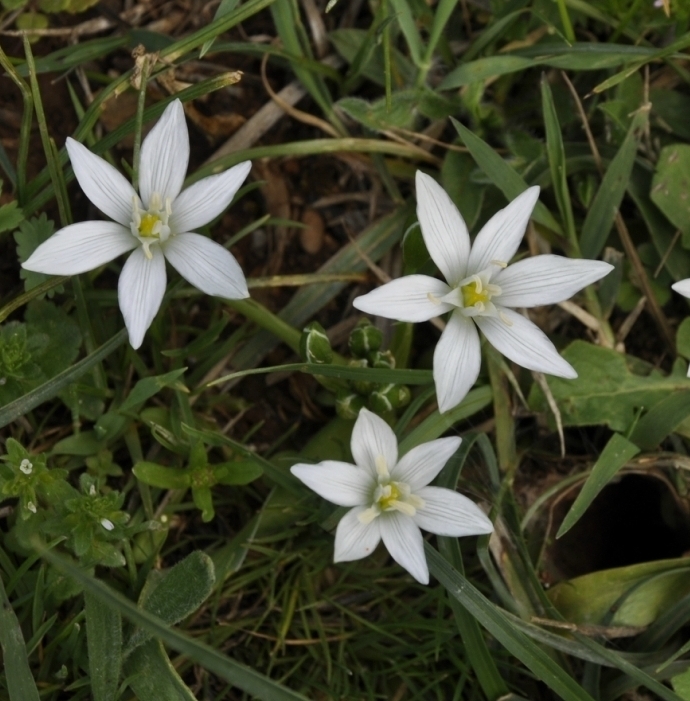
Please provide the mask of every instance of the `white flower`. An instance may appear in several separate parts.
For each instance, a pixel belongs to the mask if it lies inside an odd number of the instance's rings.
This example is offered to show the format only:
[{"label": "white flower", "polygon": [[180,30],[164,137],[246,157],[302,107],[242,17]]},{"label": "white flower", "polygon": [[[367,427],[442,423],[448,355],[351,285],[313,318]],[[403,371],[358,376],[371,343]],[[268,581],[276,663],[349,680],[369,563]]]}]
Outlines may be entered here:
[{"label": "white flower", "polygon": [[445,412],[459,404],[476,381],[481,363],[480,343],[477,326],[499,352],[525,368],[567,378],[578,377],[573,367],[561,357],[542,330],[511,307],[531,307],[564,301],[582,288],[606,275],[613,267],[605,262],[575,259],[552,255],[541,255],[508,265],[518,248],[539,193],[539,187],[530,187],[487,222],[471,245],[467,228],[458,210],[444,190],[430,177],[419,171],[416,176],[419,221],[428,252],[448,283],[423,275],[412,275],[397,279],[353,301],[354,307],[367,313],[408,322],[421,322],[452,311],[434,354],[434,378],[440,411]]},{"label": "white flower", "polygon": [[399,460],[397,442],[394,432],[383,420],[366,409],[361,409],[354,427],[351,440],[351,451],[356,464],[327,460],[315,465],[299,464],[292,466],[291,472],[319,495],[336,505],[353,507],[340,521],[336,530],[334,561],[339,562],[361,559],[372,553],[382,539],[391,556],[419,582],[427,585],[429,577],[420,528],[439,535],[460,536],[491,533],[493,529],[491,521],[472,501],[452,490],[428,486],[459,447],[461,439],[457,437],[443,438],[422,444],[412,449]]},{"label": "white flower", "polygon": [[88,221],[66,226],[37,248],[23,265],[26,269],[47,274],[74,275],[89,271],[107,263],[121,254],[133,249],[119,277],[118,296],[132,348],[138,348],[162,301],[166,285],[165,257],[190,284],[207,294],[233,299],[249,297],[245,278],[235,258],[222,246],[192,231],[217,217],[229,204],[249,172],[252,164],[244,162],[220,174],[208,177],[181,191],[189,160],[189,139],[181,101],[173,100],[143,142],[140,157],[140,197],[120,172],[75,140],[68,138],[66,145],[77,180],[90,201],[113,221]]}]

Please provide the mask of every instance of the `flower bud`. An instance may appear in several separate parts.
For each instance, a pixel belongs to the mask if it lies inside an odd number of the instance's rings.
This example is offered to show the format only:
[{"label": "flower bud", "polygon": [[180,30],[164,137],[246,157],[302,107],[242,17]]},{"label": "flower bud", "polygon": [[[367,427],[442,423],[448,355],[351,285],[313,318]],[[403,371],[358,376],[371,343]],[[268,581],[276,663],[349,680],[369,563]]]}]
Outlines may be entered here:
[{"label": "flower bud", "polygon": [[300,341],[300,354],[308,363],[325,364],[330,364],[333,358],[333,352],[329,340],[323,327],[318,322],[314,321],[304,328]]},{"label": "flower bud", "polygon": [[405,406],[409,403],[411,396],[409,388],[405,385],[387,384],[370,394],[367,403],[369,408],[373,411],[380,414],[386,413]]},{"label": "flower bud", "polygon": [[395,358],[392,352],[389,350],[383,351],[379,350],[369,354],[368,358],[370,366],[374,368],[382,368],[395,369]]},{"label": "flower bud", "polygon": [[348,341],[349,349],[353,356],[360,357],[365,357],[371,352],[379,350],[383,340],[383,336],[381,331],[372,325],[369,319],[363,318],[358,323],[351,333]]},{"label": "flower bud", "polygon": [[356,419],[359,413],[360,409],[364,407],[365,401],[363,397],[357,393],[346,390],[341,390],[336,397],[336,401],[335,406],[337,415],[342,418],[347,419]]},{"label": "flower bud", "polygon": [[[354,389],[358,394],[367,395],[375,388],[376,384],[372,381],[361,379],[359,380],[352,380],[348,381],[348,385]],[[355,367],[367,368],[368,364],[367,360],[363,358],[359,358],[357,359],[352,359],[348,362],[348,366]]]}]

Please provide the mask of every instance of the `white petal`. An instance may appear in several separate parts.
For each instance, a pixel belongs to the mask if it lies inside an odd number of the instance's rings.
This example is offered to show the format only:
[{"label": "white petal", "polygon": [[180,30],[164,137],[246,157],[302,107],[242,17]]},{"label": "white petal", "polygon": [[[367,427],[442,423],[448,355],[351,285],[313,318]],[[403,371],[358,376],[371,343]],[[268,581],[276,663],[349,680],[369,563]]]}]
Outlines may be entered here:
[{"label": "white petal", "polygon": [[241,268],[232,254],[218,244],[206,237],[195,233],[183,233],[172,237],[162,246],[165,256],[177,271],[190,283],[204,293],[229,299],[242,299],[249,296],[246,280]]},{"label": "white petal", "polygon": [[451,315],[434,352],[433,373],[440,412],[446,412],[459,404],[473,386],[478,376],[481,363],[481,352],[479,336],[474,323],[458,311]]},{"label": "white petal", "polygon": [[409,485],[414,494],[421,488],[429,484],[438,474],[449,459],[457,450],[462,442],[460,437],[447,437],[420,444],[411,450],[402,457],[393,471],[391,476],[397,481],[404,482]]},{"label": "white petal", "polygon": [[139,243],[132,235],[130,230],[115,222],[103,221],[87,221],[71,225],[59,230],[37,248],[22,266],[28,270],[55,275],[73,275],[92,270],[112,260],[118,256],[136,247]]},{"label": "white petal", "polygon": [[559,355],[554,345],[538,327],[523,316],[510,309],[498,307],[501,314],[509,319],[510,325],[498,317],[475,316],[476,323],[492,345],[505,356],[522,367],[533,370],[571,379],[577,378],[577,374],[573,367]]},{"label": "white petal", "polygon": [[143,141],[140,154],[139,183],[140,194],[146,208],[148,208],[152,194],[157,192],[161,197],[164,204],[167,197],[173,201],[179,194],[185,178],[189,157],[189,138],[182,103],[177,99],[168,105],[157,123]]},{"label": "white petal", "polygon": [[132,219],[133,207],[133,200],[140,204],[139,198],[132,186],[120,172],[102,158],[94,154],[86,147],[69,136],[66,141],[66,146],[75,175],[82,189],[91,202],[104,214],[124,226],[128,227]]},{"label": "white petal", "polygon": [[688,278],[672,284],[672,289],[682,295],[690,298],[690,278]]},{"label": "white petal", "polygon": [[468,276],[488,268],[492,261],[501,261],[507,264],[515,254],[521,242],[532,211],[538,199],[540,188],[535,186],[527,189],[516,198],[503,209],[499,211],[486,223],[477,236],[473,244],[469,259]]},{"label": "white petal", "polygon": [[423,275],[409,275],[392,281],[362,296],[357,297],[353,302],[353,306],[363,312],[377,316],[409,322],[417,322],[426,321],[453,309],[452,305],[440,301],[441,298],[450,292],[450,287],[445,283],[435,278]]},{"label": "white petal", "polygon": [[600,279],[613,270],[613,266],[605,262],[580,259],[572,259],[554,255],[539,255],[518,262],[501,271],[491,281],[500,286],[502,291],[501,295],[494,300],[503,306],[518,307],[530,307],[561,302],[568,299],[582,288]]},{"label": "white petal", "polygon": [[418,581],[423,584],[429,584],[429,573],[427,563],[425,558],[422,534],[412,518],[401,513],[395,512],[385,512],[376,519],[380,524],[381,537],[392,558]]},{"label": "white petal", "polygon": [[449,489],[434,487],[424,487],[415,494],[425,501],[424,507],[419,508],[413,518],[416,524],[421,528],[434,534],[455,537],[484,534],[490,533],[494,530],[491,521],[475,503],[466,497]]},{"label": "white petal", "polygon": [[170,218],[170,225],[173,232],[182,232],[193,231],[209,222],[223,212],[231,202],[251,169],[251,162],[247,161],[237,165],[222,173],[205,178],[192,185],[181,192],[175,200],[172,206],[172,214]]},{"label": "white petal", "polygon": [[470,240],[466,225],[459,211],[446,192],[434,179],[418,170],[416,174],[417,212],[423,236],[428,252],[448,282],[453,285],[461,281],[466,275],[468,261],[470,254]]},{"label": "white petal", "polygon": [[397,463],[398,448],[396,436],[388,424],[378,416],[365,408],[362,408],[355,423],[351,438],[351,452],[357,465],[368,470],[375,476],[377,475],[376,465],[382,456],[385,461],[385,466],[390,472]]},{"label": "white petal", "polygon": [[346,513],[340,521],[336,529],[334,553],[334,562],[341,562],[361,559],[371,554],[376,548],[381,538],[380,531],[379,517],[366,524],[360,522],[358,516],[369,507],[355,507]]},{"label": "white petal", "polygon": [[150,249],[152,260],[147,258],[142,247],[137,248],[129,257],[124,266],[119,279],[118,288],[119,303],[129,335],[130,344],[135,349],[139,348],[146,332],[160,307],[166,287],[165,259],[158,245],[153,245]]},{"label": "white petal", "polygon": [[326,500],[341,506],[354,506],[370,504],[373,492],[376,485],[370,472],[360,467],[339,461],[323,461],[317,465],[297,464],[291,467],[291,472],[306,485]]}]

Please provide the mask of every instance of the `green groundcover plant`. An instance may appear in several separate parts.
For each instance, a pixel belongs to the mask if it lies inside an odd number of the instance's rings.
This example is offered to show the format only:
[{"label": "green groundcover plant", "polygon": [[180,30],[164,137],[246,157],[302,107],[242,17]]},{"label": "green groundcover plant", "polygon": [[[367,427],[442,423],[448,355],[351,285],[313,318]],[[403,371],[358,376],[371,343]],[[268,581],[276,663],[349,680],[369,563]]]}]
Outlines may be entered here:
[{"label": "green groundcover plant", "polygon": [[[3,251],[0,309],[0,701],[241,699],[438,699],[498,701],[690,700],[690,508],[688,484],[690,421],[690,142],[689,6],[682,2],[554,0],[374,0],[370,2],[258,0],[186,3],[6,2],[0,2],[0,234]],[[227,104],[244,126],[229,136]]]}]

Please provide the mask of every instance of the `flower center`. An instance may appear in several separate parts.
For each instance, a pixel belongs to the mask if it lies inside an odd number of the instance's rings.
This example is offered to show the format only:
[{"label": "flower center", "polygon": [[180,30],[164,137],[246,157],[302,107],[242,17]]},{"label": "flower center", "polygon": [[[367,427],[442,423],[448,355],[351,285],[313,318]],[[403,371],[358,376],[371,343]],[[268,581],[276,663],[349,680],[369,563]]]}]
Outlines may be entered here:
[{"label": "flower center", "polygon": [[171,232],[168,223],[171,212],[171,199],[167,197],[163,208],[162,196],[158,193],[153,193],[150,199],[148,210],[140,210],[137,197],[133,197],[133,212],[130,226],[132,234],[142,243],[146,257],[150,260],[152,256],[150,246],[156,243],[164,243],[169,237]]},{"label": "flower center", "polygon": [[469,283],[460,287],[462,294],[463,302],[465,307],[481,306],[483,307],[489,302],[491,295],[488,289],[483,287],[481,279],[477,276],[475,276],[476,278]]},{"label": "flower center", "polygon": [[460,282],[455,289],[443,297],[441,301],[451,304],[459,309],[465,317],[484,316],[501,316],[491,298],[500,296],[502,292],[501,287],[490,282],[493,272],[490,267],[485,270],[474,274]]},{"label": "flower center", "polygon": [[392,480],[384,456],[378,456],[376,460],[376,466],[378,478],[378,484],[374,490],[372,497],[373,504],[358,516],[360,522],[364,524],[370,523],[384,512],[397,511],[411,517],[415,515],[416,510],[424,506],[424,500],[411,493],[411,487],[406,483]]}]

